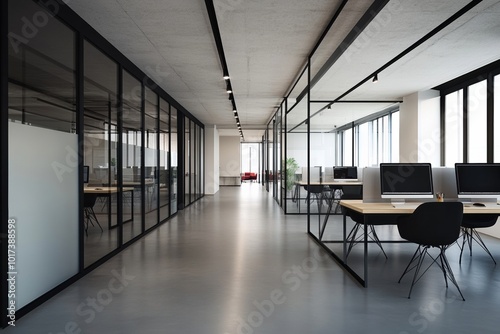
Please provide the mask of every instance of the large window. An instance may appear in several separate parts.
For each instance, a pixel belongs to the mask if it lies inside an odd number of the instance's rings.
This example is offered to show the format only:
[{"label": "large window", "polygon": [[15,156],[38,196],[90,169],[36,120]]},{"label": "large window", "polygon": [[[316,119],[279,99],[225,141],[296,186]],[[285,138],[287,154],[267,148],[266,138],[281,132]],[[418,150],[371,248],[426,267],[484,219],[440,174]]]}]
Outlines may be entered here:
[{"label": "large window", "polygon": [[500,64],[496,62],[479,69],[472,73],[461,78],[461,83],[454,80],[439,87],[444,105],[443,113],[444,133],[444,165],[450,167],[459,162],[469,162],[473,163],[490,162],[500,162],[500,114],[500,81],[498,73]]},{"label": "large window", "polygon": [[260,143],[242,143],[241,152],[241,160],[242,158],[241,165],[242,173],[246,172],[250,172],[258,174],[260,166],[260,155],[261,157],[260,148]]},{"label": "large window", "polygon": [[487,105],[486,94],[487,90],[486,83],[486,79],[468,87],[468,96],[467,100],[468,106],[467,120],[468,132],[468,162],[486,162],[487,158]]},{"label": "large window", "polygon": [[445,141],[446,145],[445,152],[445,165],[449,167],[454,166],[455,162],[463,162],[463,89],[450,94],[446,95],[445,100],[446,107],[445,108]]},{"label": "large window", "polygon": [[[376,166],[382,162],[399,162],[399,112],[395,111],[377,118],[357,124],[353,127],[349,127],[339,130],[339,141],[337,159],[337,165],[351,165],[353,160],[355,165],[359,167]],[[354,144],[355,159],[353,159],[352,153]],[[354,130],[354,143],[351,137]]]}]

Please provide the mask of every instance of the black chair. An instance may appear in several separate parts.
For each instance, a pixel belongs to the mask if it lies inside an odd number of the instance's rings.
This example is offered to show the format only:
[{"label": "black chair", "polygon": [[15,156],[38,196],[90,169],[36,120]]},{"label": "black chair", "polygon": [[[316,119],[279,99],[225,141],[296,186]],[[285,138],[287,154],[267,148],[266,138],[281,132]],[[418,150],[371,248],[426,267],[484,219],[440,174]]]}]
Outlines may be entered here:
[{"label": "black chair", "polygon": [[[365,222],[363,214],[347,208],[341,207],[342,213],[351,218],[355,224],[347,236],[347,241],[349,245],[347,249],[346,259],[354,246],[363,240],[363,231]],[[371,217],[367,225],[368,233],[367,237],[377,244],[380,249],[387,260],[388,258],[385,252],[375,229],[375,225],[383,225],[392,224],[391,219],[393,217],[387,217],[387,215],[382,215],[375,217]],[[341,200],[350,199],[362,199],[362,185],[355,187],[353,186],[345,187],[341,196]]]},{"label": "black chair", "polygon": [[498,215],[480,214],[475,215],[464,215],[462,221],[462,234],[463,238],[461,250],[459,263],[461,263],[462,255],[465,245],[467,242],[470,252],[470,256],[472,256],[472,240],[476,241],[487,253],[492,259],[496,266],[496,262],[491,253],[486,246],[482,239],[480,235],[476,230],[478,228],[485,228],[493,226],[497,222]]},{"label": "black chair", "polygon": [[84,210],[85,232],[88,237],[88,230],[89,222],[93,227],[94,225],[95,227],[94,222],[99,226],[102,232],[103,232],[102,226],[100,224],[97,218],[93,209],[97,199],[97,195],[95,194],[84,194]]},{"label": "black chair", "polygon": [[[463,204],[460,202],[429,202],[419,205],[411,215],[401,216],[398,220],[398,229],[402,238],[419,245],[410,262],[403,273],[398,282],[400,282],[404,275],[414,269],[415,271],[408,297],[410,298],[413,287],[435,262],[441,269],[445,279],[446,287],[448,287],[448,279],[456,286],[463,300],[465,300],[459,287],[445,254],[446,249],[452,244],[456,242],[460,235],[461,224],[463,215]],[[419,275],[426,254],[432,259],[431,264]],[[440,252],[436,258],[428,253],[430,247],[437,247]]]},{"label": "black chair", "polygon": [[311,198],[311,194],[314,202],[314,200],[316,200],[318,208],[318,213],[320,213],[322,204],[324,198],[324,194],[325,188],[323,185],[308,185],[310,186],[305,185],[304,188],[308,193],[306,199],[306,204]]}]

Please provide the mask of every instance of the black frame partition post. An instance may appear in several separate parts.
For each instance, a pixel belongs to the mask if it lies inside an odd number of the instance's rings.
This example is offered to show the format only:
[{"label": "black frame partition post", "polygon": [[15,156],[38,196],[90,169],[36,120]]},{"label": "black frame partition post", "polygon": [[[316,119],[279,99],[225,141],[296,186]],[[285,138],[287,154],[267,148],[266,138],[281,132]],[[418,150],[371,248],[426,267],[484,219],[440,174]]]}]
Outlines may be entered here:
[{"label": "black frame partition post", "polygon": [[[117,195],[117,209],[118,239],[118,248],[123,244],[123,222],[125,221],[123,218],[123,134],[123,67],[118,63],[117,74],[117,78],[118,82],[117,91],[117,136],[116,135],[118,142],[116,168],[116,185],[118,190]],[[133,216],[133,201],[132,203],[132,218]],[[133,199],[133,192],[131,196]]]},{"label": "black frame partition post", "polygon": [[85,142],[84,127],[84,70],[83,66],[84,62],[84,58],[83,54],[84,50],[84,40],[80,33],[77,33],[76,38],[76,106],[77,120],[78,150],[79,162],[78,160],[79,180],[79,207],[80,209],[78,214],[79,226],[79,270],[80,272],[84,270],[84,239],[85,235],[83,201],[84,193],[83,170]]},{"label": "black frame partition post", "polygon": [[3,261],[0,261],[1,272],[0,276],[2,281],[0,295],[0,305],[1,309],[0,316],[1,317],[0,324],[2,328],[6,327],[8,322],[7,315],[8,300],[7,298],[8,292],[7,279],[8,263],[4,260],[8,258],[8,242],[7,242],[9,214],[8,209],[8,57],[8,40],[7,36],[8,32],[8,1],[2,1],[0,4],[0,67],[1,74],[0,79],[0,173],[0,222],[1,244],[0,255]]},{"label": "black frame partition post", "polygon": [[141,234],[146,230],[146,221],[145,189],[145,112],[146,108],[145,93],[145,88],[144,84],[141,84],[141,165],[140,167],[141,183],[140,187],[141,191]]},{"label": "black frame partition post", "polygon": [[[182,154],[182,158],[178,158],[178,164],[177,181],[178,187],[177,192],[178,210],[184,209],[185,205],[184,201],[185,193],[184,188],[185,190],[185,158]],[[178,140],[177,139],[178,145],[178,155],[181,156],[181,152],[185,152],[184,147],[185,149],[185,143],[184,139],[185,135],[184,124],[184,116],[178,114],[177,120],[178,122],[177,126]]]},{"label": "black frame partition post", "polygon": [[157,116],[155,126],[156,124],[156,130],[157,134],[156,139],[156,168],[154,180],[156,184],[153,191],[156,191],[157,205],[157,221],[158,225],[161,221],[160,218],[160,184],[159,180],[160,170],[160,164],[161,166],[160,159],[161,158],[160,151],[160,122],[161,100],[159,94],[156,94],[157,100]]}]

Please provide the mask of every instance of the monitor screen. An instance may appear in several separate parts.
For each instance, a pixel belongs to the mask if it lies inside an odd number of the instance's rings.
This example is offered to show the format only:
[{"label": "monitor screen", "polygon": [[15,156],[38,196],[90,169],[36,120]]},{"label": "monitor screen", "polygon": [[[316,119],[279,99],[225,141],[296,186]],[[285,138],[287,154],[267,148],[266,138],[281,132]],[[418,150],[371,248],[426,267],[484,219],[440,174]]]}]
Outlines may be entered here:
[{"label": "monitor screen", "polygon": [[83,165],[83,181],[84,183],[88,183],[89,181],[89,166],[85,165],[84,167]]},{"label": "monitor screen", "polygon": [[457,191],[459,198],[500,198],[500,164],[490,163],[455,163],[455,171]]},{"label": "monitor screen", "polygon": [[349,166],[347,167],[334,167],[333,173],[334,175],[334,180],[357,180],[358,178],[357,167],[353,166]]},{"label": "monitor screen", "polygon": [[430,163],[381,163],[380,168],[381,194],[383,198],[432,198],[434,195],[433,190],[432,169]]}]

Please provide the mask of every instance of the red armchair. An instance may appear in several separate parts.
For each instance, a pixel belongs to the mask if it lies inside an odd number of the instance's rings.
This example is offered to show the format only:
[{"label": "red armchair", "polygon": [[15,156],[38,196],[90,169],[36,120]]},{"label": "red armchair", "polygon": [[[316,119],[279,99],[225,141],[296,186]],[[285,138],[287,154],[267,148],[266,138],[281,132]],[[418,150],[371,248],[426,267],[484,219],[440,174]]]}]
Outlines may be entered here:
[{"label": "red armchair", "polygon": [[248,180],[250,180],[252,182],[254,179],[256,182],[257,178],[257,173],[247,172],[241,174],[241,180],[242,182]]}]

